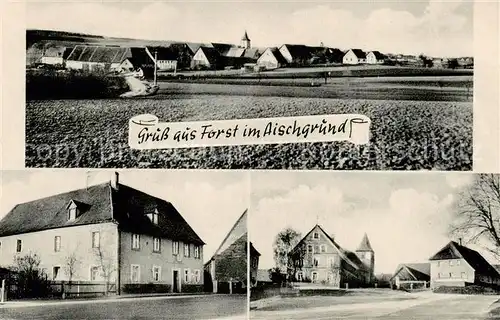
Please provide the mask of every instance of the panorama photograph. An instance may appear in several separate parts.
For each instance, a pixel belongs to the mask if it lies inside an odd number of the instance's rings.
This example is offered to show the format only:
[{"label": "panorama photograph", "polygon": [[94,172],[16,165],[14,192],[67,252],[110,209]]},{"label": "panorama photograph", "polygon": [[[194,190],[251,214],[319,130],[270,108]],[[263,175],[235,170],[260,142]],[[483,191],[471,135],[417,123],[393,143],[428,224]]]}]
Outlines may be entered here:
[{"label": "panorama photograph", "polygon": [[[25,165],[31,167],[176,168],[185,169],[304,169],[355,170],[441,170],[472,171],[473,75],[473,2],[428,0],[416,2],[286,2],[116,2],[26,3],[26,116]],[[359,145],[346,141],[308,142],[144,150],[131,149],[128,143],[128,124],[130,119],[141,114],[152,114],[162,122],[181,122],[247,119],[342,114],[362,114],[371,120],[369,142]]]}]

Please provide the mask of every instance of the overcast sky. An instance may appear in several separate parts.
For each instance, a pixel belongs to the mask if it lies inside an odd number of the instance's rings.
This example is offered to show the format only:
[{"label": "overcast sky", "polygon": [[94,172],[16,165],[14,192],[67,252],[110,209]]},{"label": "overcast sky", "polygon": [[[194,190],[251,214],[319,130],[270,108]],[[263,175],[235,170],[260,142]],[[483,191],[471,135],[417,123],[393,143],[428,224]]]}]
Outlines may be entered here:
[{"label": "overcast sky", "polygon": [[[472,181],[472,174],[450,173],[346,172],[313,172],[271,171],[254,173],[251,177],[252,191],[249,220],[249,231],[250,239],[261,254],[259,268],[267,269],[274,266],[272,247],[275,236],[282,230],[289,227],[301,232],[304,237],[318,222],[328,234],[333,234],[336,240],[343,248],[354,251],[362,240],[363,234],[367,233],[375,254],[375,272],[393,273],[399,263],[424,262],[451,240],[447,234],[453,203],[457,193]],[[477,246],[469,246],[485,254]],[[498,263],[489,256],[485,255],[493,263]]]},{"label": "overcast sky", "polygon": [[292,2],[282,1],[270,1],[248,2],[234,1],[212,2],[100,2],[61,2],[27,3],[26,27],[79,32],[111,36],[163,40],[239,43],[246,28],[254,46],[278,46],[284,43],[294,43],[318,45],[322,42],[326,45],[343,49],[356,48],[394,53],[425,54],[437,56],[452,56],[473,55],[473,3],[469,1],[384,1],[369,1]]},{"label": "overcast sky", "polygon": [[[120,182],[134,188],[171,202],[206,244],[204,254],[204,260],[208,260],[217,248],[236,221],[249,206],[249,180],[247,172],[229,171],[174,171],[152,170],[128,170],[120,172]],[[0,205],[0,219],[17,204],[60,193],[86,187],[86,183],[93,185],[109,181],[114,171],[91,171],[87,174],[85,170],[28,170],[24,171],[3,171],[2,176],[2,191]]]}]

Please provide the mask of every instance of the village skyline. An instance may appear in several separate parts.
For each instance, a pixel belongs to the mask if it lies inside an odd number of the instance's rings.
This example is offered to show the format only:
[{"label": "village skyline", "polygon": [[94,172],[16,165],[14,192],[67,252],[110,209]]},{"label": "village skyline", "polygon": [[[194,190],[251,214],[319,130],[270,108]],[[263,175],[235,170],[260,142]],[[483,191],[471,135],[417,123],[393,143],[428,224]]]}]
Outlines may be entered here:
[{"label": "village skyline", "polygon": [[[355,48],[369,51],[376,50],[386,53],[418,55],[422,53],[429,56],[444,57],[473,56],[472,11],[473,4],[469,2],[439,2],[434,0],[427,3],[398,4],[379,2],[373,4],[317,3],[298,4],[282,2],[280,7],[273,3],[238,3],[242,7],[232,14],[237,3],[191,3],[183,4],[166,2],[140,3],[80,3],[58,4],[57,9],[50,3],[28,3],[26,9],[26,28],[83,33],[94,35],[150,40],[203,43],[216,42],[237,44],[243,32],[247,31],[255,47],[279,46],[286,43],[316,46],[322,43],[326,46],[345,50]],[[92,12],[93,19],[89,20],[85,13]],[[115,16],[114,23],[109,24],[109,16]],[[330,30],[343,30],[334,33]]]},{"label": "village skyline", "polygon": [[[248,186],[247,175],[236,172],[205,172],[153,171],[147,172],[126,170],[128,171],[118,171],[120,175],[120,183],[167,201],[171,203],[206,244],[203,255],[204,260],[209,259],[216,250],[229,230],[248,207]],[[13,209],[16,205],[67,192],[109,182],[114,172],[110,170],[91,170],[85,171],[63,170],[55,170],[49,172],[42,170],[32,171],[3,171],[2,176],[2,201],[0,205],[0,219],[3,219],[8,212]],[[191,195],[197,195],[197,201],[191,201]]]},{"label": "village skyline", "polygon": [[[375,253],[375,273],[392,273],[400,263],[412,263],[427,262],[432,255],[452,240],[459,241],[448,234],[449,226],[453,216],[455,201],[459,193],[473,181],[473,175],[460,173],[392,174],[373,174],[318,172],[301,173],[262,172],[251,176],[252,188],[251,211],[249,218],[249,232],[250,240],[261,254],[259,265],[259,269],[268,269],[275,266],[272,247],[276,234],[287,228],[291,228],[301,233],[302,238],[318,223],[344,249],[353,251],[357,249],[366,233]],[[476,250],[492,263],[499,263],[482,247],[483,243],[471,244],[464,241],[464,245]]]}]

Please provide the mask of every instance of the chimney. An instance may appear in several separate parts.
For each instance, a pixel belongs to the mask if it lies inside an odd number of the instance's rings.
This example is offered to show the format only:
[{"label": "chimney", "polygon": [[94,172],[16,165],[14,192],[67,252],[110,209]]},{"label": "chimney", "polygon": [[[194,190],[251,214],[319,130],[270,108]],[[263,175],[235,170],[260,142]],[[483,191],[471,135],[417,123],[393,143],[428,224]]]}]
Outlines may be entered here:
[{"label": "chimney", "polygon": [[459,240],[459,245],[462,246],[462,238],[457,239]]},{"label": "chimney", "polygon": [[118,190],[119,182],[119,174],[118,172],[114,172],[114,173],[111,179],[111,187],[116,190]]}]

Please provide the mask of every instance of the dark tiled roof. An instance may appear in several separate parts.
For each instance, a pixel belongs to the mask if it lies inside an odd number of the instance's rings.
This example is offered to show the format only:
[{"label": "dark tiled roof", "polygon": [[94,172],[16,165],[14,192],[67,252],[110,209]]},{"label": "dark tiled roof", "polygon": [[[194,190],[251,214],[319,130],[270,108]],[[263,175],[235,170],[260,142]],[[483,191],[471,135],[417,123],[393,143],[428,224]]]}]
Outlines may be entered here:
[{"label": "dark tiled roof", "polygon": [[379,60],[384,59],[386,56],[380,52],[378,51],[371,51],[371,53],[373,53],[376,59]]},{"label": "dark tiled roof", "polygon": [[287,61],[283,56],[279,50],[279,49],[275,47],[274,47],[269,48],[269,49],[280,64],[286,64],[287,62]]},{"label": "dark tiled roof", "polygon": [[391,279],[395,277],[402,270],[406,267],[407,268],[409,272],[415,276],[416,280],[425,281],[429,281],[430,279],[430,263],[404,263],[406,264],[401,264],[397,267],[393,277],[391,277]]},{"label": "dark tiled roof", "polygon": [[[120,230],[164,237],[175,240],[185,241],[196,244],[205,244],[198,236],[171,203],[127,186],[120,183],[118,190],[113,189],[109,182],[82,189],[76,190],[17,205],[0,221],[0,236],[6,236],[50,229],[97,223],[114,222],[118,224]],[[76,219],[69,221],[67,207],[71,201],[75,202],[80,211],[79,215]],[[155,226],[145,215],[146,211],[152,207],[157,208],[159,215],[159,223]]]},{"label": "dark tiled roof", "polygon": [[453,241],[449,243],[437,253],[428,260],[442,260],[459,259],[463,258],[477,273],[484,275],[495,277],[500,277],[500,275],[495,268],[486,261],[483,256],[476,251],[461,245]]},{"label": "dark tiled roof", "polygon": [[153,56],[154,58],[154,52],[156,51],[158,60],[171,60],[169,61],[177,60],[177,56],[173,50],[167,47],[146,47]]},{"label": "dark tiled roof", "polygon": [[130,55],[130,49],[123,47],[96,46],[77,45],[69,55],[67,60],[76,61],[87,62],[110,63],[120,63],[126,58]]},{"label": "dark tiled roof", "polygon": [[293,60],[299,60],[310,59],[311,57],[311,48],[304,45],[288,44],[284,44],[288,50],[291,55]]},{"label": "dark tiled roof", "polygon": [[202,50],[208,60],[210,64],[217,64],[220,58],[220,53],[215,48],[211,47],[205,47],[203,46],[198,49],[201,50]]},{"label": "dark tiled roof", "polygon": [[214,48],[218,51],[220,55],[224,56],[228,55],[227,54],[231,49],[236,47],[236,46],[232,44],[218,43],[212,43],[213,48]]},{"label": "dark tiled roof", "polygon": [[369,241],[367,234],[365,233],[361,242],[356,251],[368,251],[373,252],[373,250]]},{"label": "dark tiled roof", "polygon": [[363,50],[359,49],[351,49],[351,51],[355,54],[357,58],[361,59],[365,59],[366,58],[366,54]]}]

